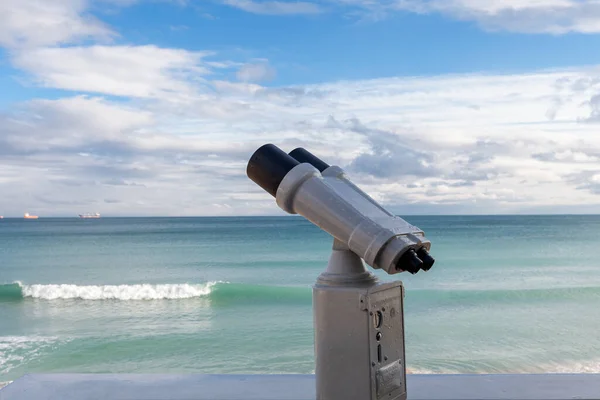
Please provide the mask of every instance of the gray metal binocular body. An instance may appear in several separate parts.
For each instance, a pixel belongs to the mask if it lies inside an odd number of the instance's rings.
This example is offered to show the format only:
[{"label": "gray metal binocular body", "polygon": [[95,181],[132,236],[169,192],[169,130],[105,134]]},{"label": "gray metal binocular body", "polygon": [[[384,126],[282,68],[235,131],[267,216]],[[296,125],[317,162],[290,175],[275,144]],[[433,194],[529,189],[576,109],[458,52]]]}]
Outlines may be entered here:
[{"label": "gray metal binocular body", "polygon": [[389,212],[351,182],[342,169],[336,166],[330,166],[304,149],[296,149],[288,154],[272,144],[267,144],[258,149],[250,159],[247,170],[248,177],[275,197],[278,206],[288,213],[301,215],[345,244],[371,267],[384,270],[390,274],[406,271],[416,274],[420,269],[429,270],[435,261],[428,253],[431,245],[421,230]]}]

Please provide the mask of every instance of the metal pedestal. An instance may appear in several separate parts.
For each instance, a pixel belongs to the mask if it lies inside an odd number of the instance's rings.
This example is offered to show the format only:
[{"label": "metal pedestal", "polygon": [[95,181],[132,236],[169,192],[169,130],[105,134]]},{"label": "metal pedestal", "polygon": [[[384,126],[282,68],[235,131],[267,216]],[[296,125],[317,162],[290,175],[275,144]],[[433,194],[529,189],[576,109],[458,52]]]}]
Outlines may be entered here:
[{"label": "metal pedestal", "polygon": [[401,282],[380,283],[374,275],[366,270],[360,258],[341,243],[336,241],[326,270],[318,279],[313,289],[316,369],[316,400],[382,400],[406,400],[406,386],[403,309],[403,287]]}]

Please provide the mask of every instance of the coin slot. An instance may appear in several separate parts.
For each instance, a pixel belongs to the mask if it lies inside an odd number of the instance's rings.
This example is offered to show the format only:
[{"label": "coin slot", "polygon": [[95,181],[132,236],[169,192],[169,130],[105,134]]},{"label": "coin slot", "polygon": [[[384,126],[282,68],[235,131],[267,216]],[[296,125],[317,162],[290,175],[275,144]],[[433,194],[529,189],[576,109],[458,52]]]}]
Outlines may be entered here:
[{"label": "coin slot", "polygon": [[383,315],[381,311],[378,311],[373,314],[373,324],[376,329],[380,328],[382,324],[383,320]]},{"label": "coin slot", "polygon": [[381,363],[382,361],[382,349],[381,344],[378,344],[377,351],[378,362]]}]

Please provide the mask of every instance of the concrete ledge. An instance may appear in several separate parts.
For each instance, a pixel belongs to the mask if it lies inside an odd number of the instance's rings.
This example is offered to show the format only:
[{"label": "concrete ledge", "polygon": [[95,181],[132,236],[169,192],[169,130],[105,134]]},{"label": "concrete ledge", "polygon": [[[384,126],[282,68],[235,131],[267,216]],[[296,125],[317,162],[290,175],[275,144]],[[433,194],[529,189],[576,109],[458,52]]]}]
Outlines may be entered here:
[{"label": "concrete ledge", "polygon": [[[0,400],[238,400],[315,400],[314,375],[179,375],[157,374],[33,374],[25,376],[0,390]],[[569,399],[590,400],[600,400],[600,374],[544,374],[540,375],[408,375],[407,380],[409,400],[565,400]]]}]

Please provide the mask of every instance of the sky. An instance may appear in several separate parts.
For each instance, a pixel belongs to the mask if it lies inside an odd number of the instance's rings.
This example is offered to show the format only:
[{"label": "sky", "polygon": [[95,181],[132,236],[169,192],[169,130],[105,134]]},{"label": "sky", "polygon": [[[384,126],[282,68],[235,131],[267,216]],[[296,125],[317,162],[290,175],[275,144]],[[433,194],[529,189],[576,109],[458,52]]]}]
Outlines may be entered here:
[{"label": "sky", "polygon": [[249,156],[264,143],[274,143],[288,152],[301,145],[328,162],[343,167],[353,181],[392,211],[401,214],[509,214],[600,213],[600,0],[158,0],[0,0],[0,215],[74,216],[88,211],[107,216],[283,215],[272,198],[244,174]]}]

